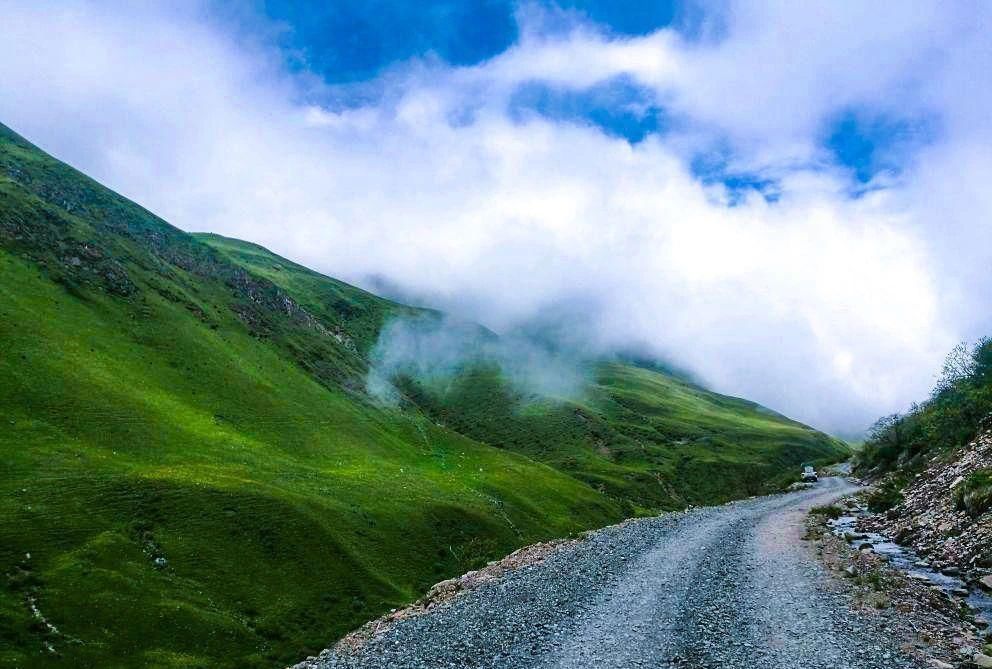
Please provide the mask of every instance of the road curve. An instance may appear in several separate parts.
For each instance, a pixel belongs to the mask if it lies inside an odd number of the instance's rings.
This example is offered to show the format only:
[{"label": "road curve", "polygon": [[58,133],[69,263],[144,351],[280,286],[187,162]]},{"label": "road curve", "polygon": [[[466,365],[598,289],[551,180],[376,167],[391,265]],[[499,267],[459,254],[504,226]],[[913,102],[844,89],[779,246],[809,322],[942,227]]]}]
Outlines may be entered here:
[{"label": "road curve", "polygon": [[829,576],[801,542],[805,514],[811,506],[827,503],[855,489],[841,478],[826,478],[811,490],[750,500],[635,521],[597,531],[581,542],[558,552],[542,564],[510,572],[501,579],[458,597],[452,604],[400,622],[353,654],[329,652],[298,667],[312,669],[525,669],[631,668],[888,669],[917,667],[874,622],[853,618],[844,596],[825,588]]}]

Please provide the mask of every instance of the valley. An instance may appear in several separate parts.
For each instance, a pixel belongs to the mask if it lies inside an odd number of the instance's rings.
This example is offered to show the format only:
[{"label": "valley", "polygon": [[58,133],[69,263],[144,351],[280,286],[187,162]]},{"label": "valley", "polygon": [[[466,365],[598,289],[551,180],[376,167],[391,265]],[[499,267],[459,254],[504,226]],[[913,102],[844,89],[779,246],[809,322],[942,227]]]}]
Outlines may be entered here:
[{"label": "valley", "polygon": [[269,667],[296,661],[364,622],[420,596],[430,585],[536,541],[564,537],[636,516],[775,491],[795,479],[800,462],[840,460],[849,454],[846,444],[747,401],[722,396],[656,367],[619,358],[589,359],[590,386],[577,398],[523,396],[489,365],[466,364],[441,387],[412,377],[395,379],[404,396],[398,405],[384,405],[366,391],[378,334],[394,318],[435,318],[437,313],[404,306],[302,267],[247,242],[182,232],[39,150],[9,129],[0,127],[0,451],[5,463],[0,485],[0,570],[6,577],[0,596],[0,666]]}]

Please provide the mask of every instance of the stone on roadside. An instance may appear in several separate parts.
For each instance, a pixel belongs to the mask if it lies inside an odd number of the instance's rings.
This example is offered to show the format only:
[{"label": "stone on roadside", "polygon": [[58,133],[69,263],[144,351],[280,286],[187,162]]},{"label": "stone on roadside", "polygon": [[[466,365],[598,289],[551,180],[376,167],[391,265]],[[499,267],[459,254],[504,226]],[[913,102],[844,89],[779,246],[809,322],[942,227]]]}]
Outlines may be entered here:
[{"label": "stone on roadside", "polygon": [[911,541],[912,537],[912,531],[907,527],[903,527],[898,530],[895,535],[893,539],[895,543],[902,545],[906,545]]}]

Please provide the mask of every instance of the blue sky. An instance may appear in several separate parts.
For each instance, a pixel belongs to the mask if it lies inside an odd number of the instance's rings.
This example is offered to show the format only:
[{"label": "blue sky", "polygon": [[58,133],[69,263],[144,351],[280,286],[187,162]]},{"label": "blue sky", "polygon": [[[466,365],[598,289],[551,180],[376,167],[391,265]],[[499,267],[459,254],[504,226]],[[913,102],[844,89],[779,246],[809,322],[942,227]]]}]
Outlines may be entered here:
[{"label": "blue sky", "polygon": [[[319,72],[330,81],[349,82],[370,79],[394,63],[432,53],[451,65],[472,65],[503,52],[518,39],[518,29],[515,16],[522,5],[514,0],[340,0],[326,3],[303,2],[298,0],[271,0],[258,4],[257,11],[269,20],[282,24],[286,28],[280,40],[285,48],[299,52],[307,66]],[[585,18],[614,33],[628,35],[643,35],[673,24],[690,27],[695,13],[691,5],[674,1],[602,0],[566,0],[555,4],[531,2],[528,7],[540,6],[553,13]],[[546,27],[554,31],[556,21]],[[231,8],[220,4],[221,12]]]},{"label": "blue sky", "polygon": [[[539,30],[544,34],[566,31],[574,24],[585,21],[613,35],[645,35],[668,26],[690,33],[700,14],[692,4],[671,1],[651,2],[624,0],[568,0],[556,3],[507,0],[426,0],[421,2],[372,0],[345,0],[317,5],[311,2],[272,0],[255,7],[267,31],[274,23],[280,27],[277,40],[292,65],[318,73],[326,81],[333,84],[357,84],[372,81],[392,67],[420,58],[436,58],[451,66],[472,66],[501,54],[519,40],[517,12],[543,13]],[[636,143],[653,133],[662,132],[666,124],[664,109],[654,102],[650,93],[625,77],[621,77],[583,89],[557,87],[538,80],[522,83],[510,102],[510,112],[519,118],[531,112],[559,121],[587,124]],[[230,16],[231,7],[221,3],[216,7],[222,19]],[[355,86],[357,100],[364,101],[366,88]]]},{"label": "blue sky", "polygon": [[513,93],[508,106],[512,117],[523,121],[529,114],[537,115],[553,121],[592,126],[609,135],[623,138],[632,143],[642,142],[647,135],[664,133],[670,122],[663,107],[659,106],[651,93],[625,77],[617,77],[584,89],[558,87],[536,80],[519,85]]},{"label": "blue sky", "polygon": [[[668,27],[689,41],[699,38],[702,25],[721,26],[728,5],[716,2],[707,5],[677,0],[563,0],[558,2],[502,0],[339,0],[322,4],[296,0],[271,0],[258,3],[247,16],[242,6],[220,2],[213,7],[222,22],[236,16],[253,18],[246,24],[276,34],[276,40],[290,66],[315,73],[331,85],[354,85],[355,99],[347,104],[366,102],[368,89],[359,84],[373,82],[386,71],[415,59],[432,58],[452,66],[472,66],[502,54],[520,40],[517,17],[520,12],[543,15],[536,27],[543,35],[566,31],[578,23],[586,23],[607,34],[620,37],[643,36]],[[537,79],[521,83],[508,102],[509,114],[520,120],[533,113],[560,122],[588,125],[636,144],[651,135],[663,133],[677,120],[651,92],[624,75],[583,88],[557,86]],[[875,114],[870,110],[841,110],[822,124],[820,145],[824,151],[819,159],[847,170],[859,190],[878,176],[894,177],[934,133],[933,123],[891,115]],[[778,190],[774,177],[728,168],[725,143],[719,152],[705,151],[693,156],[693,164],[704,182],[725,184],[734,203],[749,190],[774,199]]]},{"label": "blue sky", "polygon": [[333,82],[351,82],[371,79],[394,63],[433,54],[453,65],[471,65],[502,52],[516,40],[517,28],[514,18],[515,4],[501,0],[430,0],[423,2],[376,0],[343,0],[320,4],[305,2],[277,0],[263,3],[259,9],[270,20],[283,24],[286,29],[280,40],[285,49],[298,52],[304,64]]},{"label": "blue sky", "polygon": [[956,343],[992,333],[992,227],[987,222],[992,206],[992,50],[983,28],[992,21],[989,3],[873,2],[742,0],[679,3],[475,0],[435,2],[228,3],[217,0],[135,3],[118,0],[0,0],[0,120],[46,149],[186,230],[206,230],[254,241],[333,276],[368,286],[379,285],[504,332],[555,316],[565,324],[582,323],[584,345],[601,350],[645,350],[670,360],[720,391],[748,397],[823,428],[853,432],[927,394],[943,355]]},{"label": "blue sky", "polygon": [[826,125],[824,144],[838,163],[851,171],[855,179],[861,183],[867,183],[880,174],[898,175],[907,162],[912,161],[917,151],[925,147],[936,139],[938,130],[935,119],[893,116],[868,112],[843,111]]}]

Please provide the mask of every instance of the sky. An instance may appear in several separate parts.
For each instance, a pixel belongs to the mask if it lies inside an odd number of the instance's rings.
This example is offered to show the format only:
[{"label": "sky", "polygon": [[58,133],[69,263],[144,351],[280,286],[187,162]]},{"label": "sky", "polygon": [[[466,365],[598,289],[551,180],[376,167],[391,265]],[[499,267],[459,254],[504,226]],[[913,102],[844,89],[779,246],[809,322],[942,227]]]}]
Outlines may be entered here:
[{"label": "sky", "polygon": [[254,241],[320,271],[507,332],[555,320],[564,336],[596,351],[635,350],[662,357],[722,392],[748,397],[803,421],[842,434],[857,434],[876,418],[926,397],[944,356],[956,343],[992,334],[992,113],[992,4],[981,2],[794,2],[778,1],[670,2],[454,0],[229,3],[187,0],[172,3],[0,0],[0,122],[186,231],[210,231]]}]

